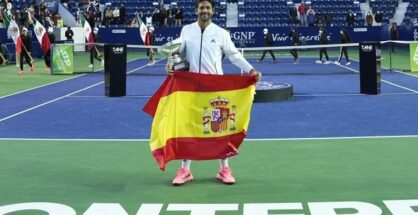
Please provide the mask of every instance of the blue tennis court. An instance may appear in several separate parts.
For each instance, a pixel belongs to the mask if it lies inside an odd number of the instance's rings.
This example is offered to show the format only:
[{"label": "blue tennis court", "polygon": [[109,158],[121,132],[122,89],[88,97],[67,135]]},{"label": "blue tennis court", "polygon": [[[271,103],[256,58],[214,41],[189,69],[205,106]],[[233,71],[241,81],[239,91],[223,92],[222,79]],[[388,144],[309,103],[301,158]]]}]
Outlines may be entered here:
[{"label": "blue tennis court", "polygon": [[[255,59],[250,60],[260,71],[264,72],[263,81],[292,83],[294,87],[294,98],[284,102],[254,103],[248,138],[305,138],[414,135],[418,134],[417,120],[418,116],[416,109],[418,105],[418,78],[405,73],[382,70],[382,94],[374,96],[359,94],[358,62],[353,61],[349,66],[333,64],[329,65],[315,64],[313,58],[304,58],[299,65],[279,59],[279,64],[271,64],[267,61],[260,64],[255,63]],[[128,63],[127,97],[112,98],[104,97],[103,72],[83,75],[69,80],[20,93],[0,99],[1,138],[113,139],[148,139],[150,132],[151,118],[141,111],[142,107],[164,79],[163,73],[165,64],[163,60],[152,66],[148,66],[144,59]],[[230,63],[226,63],[223,70],[239,73],[238,69]]]}]

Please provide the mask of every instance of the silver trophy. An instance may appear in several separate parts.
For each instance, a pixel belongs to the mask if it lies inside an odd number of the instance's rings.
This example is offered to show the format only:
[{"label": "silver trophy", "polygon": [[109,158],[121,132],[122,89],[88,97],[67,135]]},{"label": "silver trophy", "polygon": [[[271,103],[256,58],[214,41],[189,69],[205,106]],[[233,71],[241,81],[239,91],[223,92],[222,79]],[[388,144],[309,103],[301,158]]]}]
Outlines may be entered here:
[{"label": "silver trophy", "polygon": [[159,47],[157,50],[160,55],[172,57],[173,61],[173,70],[188,70],[189,68],[189,64],[185,58],[180,56],[178,52],[183,41],[179,38],[178,39],[168,42]]}]

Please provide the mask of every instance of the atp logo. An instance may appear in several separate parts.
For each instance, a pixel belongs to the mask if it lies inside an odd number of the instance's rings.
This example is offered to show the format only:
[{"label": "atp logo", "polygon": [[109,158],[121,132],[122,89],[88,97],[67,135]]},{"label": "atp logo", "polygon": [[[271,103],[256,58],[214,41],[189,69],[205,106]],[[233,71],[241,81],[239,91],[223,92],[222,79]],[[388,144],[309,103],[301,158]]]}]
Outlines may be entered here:
[{"label": "atp logo", "polygon": [[112,50],[114,54],[122,54],[124,51],[124,47],[113,47]]},{"label": "atp logo", "polygon": [[361,47],[363,52],[369,52],[373,51],[373,46],[371,45],[362,45]]}]

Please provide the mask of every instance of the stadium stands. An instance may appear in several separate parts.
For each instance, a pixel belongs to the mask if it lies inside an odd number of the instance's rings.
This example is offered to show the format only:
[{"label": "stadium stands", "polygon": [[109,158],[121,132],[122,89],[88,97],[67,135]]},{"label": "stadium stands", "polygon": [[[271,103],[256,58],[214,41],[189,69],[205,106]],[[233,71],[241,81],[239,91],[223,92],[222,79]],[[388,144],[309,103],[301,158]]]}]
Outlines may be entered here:
[{"label": "stadium stands", "polygon": [[[256,1],[248,0],[243,0],[241,5],[239,3],[239,26],[244,27],[265,26],[269,27],[282,26],[288,26],[292,25],[289,16],[289,7],[295,3],[287,0],[260,0]],[[333,19],[332,25],[339,25],[343,26],[346,25],[346,15],[349,10],[351,10],[355,13],[357,17],[363,17],[363,14],[358,3],[354,1],[340,0],[319,0],[307,2],[307,6],[312,6],[316,13],[319,13],[323,15],[327,13],[332,13]]]},{"label": "stadium stands", "polygon": [[405,11],[405,16],[403,20],[403,23],[407,25],[414,24],[412,23],[417,22],[418,16],[418,0],[409,0],[409,4],[406,13]]},{"label": "stadium stands", "polygon": [[[213,17],[213,21],[223,27],[226,27],[227,19],[227,5],[233,2],[238,5],[238,27],[255,27],[259,26],[272,27],[299,25],[291,22],[289,14],[289,7],[294,5],[298,6],[303,0],[238,0],[234,1],[226,0],[215,0],[215,13]],[[356,26],[364,26],[364,17],[367,11],[362,11],[359,3],[368,3],[374,15],[379,10],[383,15],[383,24],[389,24],[393,19],[399,4],[399,0],[305,0],[307,6],[311,6],[314,10],[316,14],[315,19],[326,14],[332,14],[332,23],[327,23],[336,26],[347,26],[346,17],[349,10],[353,11],[356,17]],[[136,13],[141,11],[145,14],[152,13],[159,7],[159,3],[155,0],[138,0],[134,1],[128,0],[100,0],[101,5],[113,7],[119,7],[124,3],[126,10],[126,20],[133,20]],[[183,11],[183,19],[182,24],[188,24],[196,20],[195,8],[195,0],[166,0],[164,3],[166,9],[180,7]],[[417,23],[418,13],[418,0],[404,0],[401,2],[409,2],[402,24],[409,25]],[[79,10],[88,10],[88,5],[85,0],[74,0],[67,3],[69,11],[76,17]],[[13,2],[15,11],[21,11],[28,5],[32,3],[32,0],[17,0]],[[325,25],[324,22],[315,25]]]},{"label": "stadium stands", "polygon": [[396,9],[398,6],[398,0],[371,0],[370,3],[370,7],[372,8],[372,12],[375,13],[378,11],[381,11],[384,16],[383,17],[383,23],[385,24],[389,24],[391,19],[393,18],[396,11]]}]

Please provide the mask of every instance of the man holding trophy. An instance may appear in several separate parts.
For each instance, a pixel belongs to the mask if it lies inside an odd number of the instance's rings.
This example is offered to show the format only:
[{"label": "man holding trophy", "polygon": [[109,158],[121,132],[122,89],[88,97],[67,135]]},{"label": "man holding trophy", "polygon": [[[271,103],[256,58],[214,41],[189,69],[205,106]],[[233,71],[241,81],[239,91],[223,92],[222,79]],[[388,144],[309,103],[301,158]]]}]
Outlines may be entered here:
[{"label": "man holding trophy", "polygon": [[[261,74],[249,64],[237,49],[232,41],[228,32],[211,21],[212,16],[214,12],[214,0],[196,0],[196,11],[198,18],[197,22],[184,26],[178,39],[164,46],[159,51],[168,52],[168,59],[166,67],[167,74],[172,74],[178,70],[186,70],[197,73],[223,75],[222,64],[222,55],[229,57],[230,61],[245,72],[256,76],[257,81],[261,78]],[[191,160],[182,160],[182,164],[175,177],[172,182],[173,185],[182,185],[192,180],[193,178],[190,168]],[[220,160],[220,169],[217,175],[217,179],[226,184],[235,184],[235,179],[228,165],[228,158]]]}]

